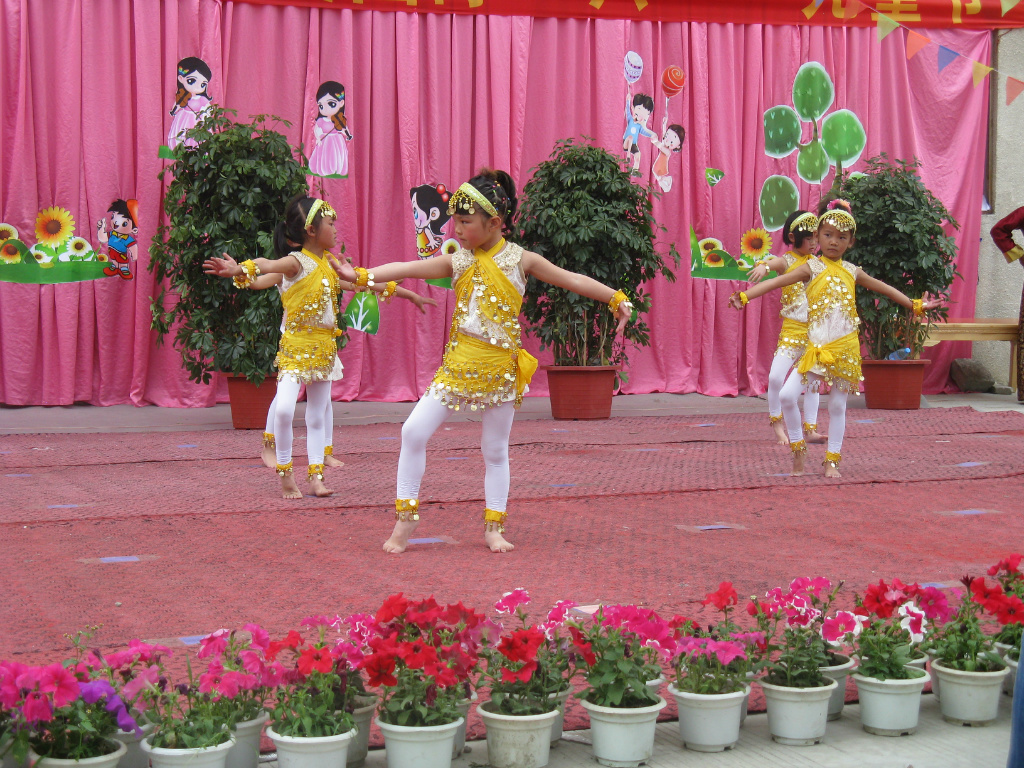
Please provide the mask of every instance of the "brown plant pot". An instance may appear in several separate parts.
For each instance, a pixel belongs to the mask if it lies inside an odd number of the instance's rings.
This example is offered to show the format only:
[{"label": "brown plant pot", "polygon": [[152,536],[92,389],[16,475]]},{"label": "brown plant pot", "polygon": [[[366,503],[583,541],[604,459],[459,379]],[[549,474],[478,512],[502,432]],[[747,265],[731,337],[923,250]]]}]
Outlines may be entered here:
[{"label": "brown plant pot", "polygon": [[862,360],[865,404],[868,409],[899,410],[919,410],[923,385],[924,367],[931,362],[925,358],[917,360]]},{"label": "brown plant pot", "polygon": [[276,393],[276,375],[269,375],[259,387],[255,385],[242,376],[227,375],[231,415],[234,429],[265,429],[268,411]]},{"label": "brown plant pot", "polygon": [[558,420],[585,420],[608,419],[610,415],[616,375],[619,366],[564,366],[546,365],[542,368],[547,372],[552,416]]}]

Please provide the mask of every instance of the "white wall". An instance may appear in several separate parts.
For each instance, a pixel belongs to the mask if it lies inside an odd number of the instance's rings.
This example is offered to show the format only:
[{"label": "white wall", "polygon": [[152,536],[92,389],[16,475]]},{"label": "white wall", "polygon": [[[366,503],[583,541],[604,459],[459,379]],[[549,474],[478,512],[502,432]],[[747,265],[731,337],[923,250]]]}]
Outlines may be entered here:
[{"label": "white wall", "polygon": [[[1009,266],[989,235],[990,229],[997,221],[1024,204],[1024,93],[1010,107],[1005,104],[1005,75],[994,76],[995,80],[990,107],[994,124],[990,141],[995,141],[990,171],[993,181],[994,212],[982,216],[978,283],[975,316],[979,318],[1018,317],[1024,283],[1023,259]],[[1003,71],[1024,80],[1024,29],[997,31],[995,67]],[[998,383],[1007,383],[1010,369],[1010,346],[1008,342],[974,342],[973,357],[983,363],[992,373]],[[1024,246],[1024,239],[1018,231],[1014,238]],[[950,315],[957,315],[954,307]]]}]

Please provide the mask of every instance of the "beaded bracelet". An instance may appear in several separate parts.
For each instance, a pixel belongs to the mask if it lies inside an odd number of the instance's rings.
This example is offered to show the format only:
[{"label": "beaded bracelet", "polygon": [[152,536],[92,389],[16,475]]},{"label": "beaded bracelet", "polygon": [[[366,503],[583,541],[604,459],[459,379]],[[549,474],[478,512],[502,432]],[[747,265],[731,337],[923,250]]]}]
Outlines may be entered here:
[{"label": "beaded bracelet", "polygon": [[608,304],[610,311],[614,314],[616,313],[620,304],[624,301],[628,303],[628,298],[624,292],[617,289],[609,301]]},{"label": "beaded bracelet", "polygon": [[912,306],[913,314],[918,317],[922,316],[925,312],[922,299],[913,299],[912,302]]},{"label": "beaded bracelet", "polygon": [[239,265],[243,272],[243,274],[233,278],[233,282],[236,288],[242,289],[250,286],[261,273],[258,266],[251,260],[246,260]]},{"label": "beaded bracelet", "polygon": [[355,267],[354,270],[357,276],[355,285],[358,290],[374,286],[374,274],[361,267]]},{"label": "beaded bracelet", "polygon": [[383,292],[382,291],[381,297],[385,302],[389,303],[396,293],[398,285],[396,281],[388,281]]}]

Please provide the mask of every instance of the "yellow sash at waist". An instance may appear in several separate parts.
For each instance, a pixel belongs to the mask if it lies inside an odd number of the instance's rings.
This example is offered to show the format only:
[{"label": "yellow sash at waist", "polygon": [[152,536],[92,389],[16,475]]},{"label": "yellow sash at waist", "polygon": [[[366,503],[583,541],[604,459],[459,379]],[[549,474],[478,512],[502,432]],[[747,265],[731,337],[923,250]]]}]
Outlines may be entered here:
[{"label": "yellow sash at waist", "polygon": [[[797,366],[798,373],[804,374],[818,367],[826,370],[826,380],[836,377],[856,382],[859,378],[860,372],[860,346],[858,333],[854,331],[838,339],[823,345],[808,344],[807,350]],[[855,375],[853,369],[855,365],[856,369]]]},{"label": "yellow sash at waist", "polygon": [[778,348],[801,348],[807,346],[808,338],[807,324],[784,317],[778,341]]},{"label": "yellow sash at waist", "polygon": [[332,371],[337,355],[337,347],[336,336],[341,334],[339,330],[316,327],[296,333],[286,331],[282,333],[278,352],[274,362],[279,371],[298,374],[299,378],[306,382],[326,379]]},{"label": "yellow sash at waist", "polygon": [[435,392],[439,392],[449,407],[465,404],[477,407],[486,407],[514,399],[517,407],[521,403],[523,394],[538,366],[538,360],[523,349],[511,350],[458,332],[455,343],[451,344],[445,354],[444,359],[433,380]]}]

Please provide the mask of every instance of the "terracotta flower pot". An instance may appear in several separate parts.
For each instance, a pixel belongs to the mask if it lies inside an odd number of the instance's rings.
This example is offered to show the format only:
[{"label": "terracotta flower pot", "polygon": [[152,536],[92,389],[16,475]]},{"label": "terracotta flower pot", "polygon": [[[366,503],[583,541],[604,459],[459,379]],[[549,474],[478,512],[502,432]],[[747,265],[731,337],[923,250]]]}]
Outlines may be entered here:
[{"label": "terracotta flower pot", "polygon": [[261,385],[257,387],[242,376],[228,375],[227,378],[233,429],[265,429],[268,409],[276,394],[276,375],[268,376]]},{"label": "terracotta flower pot", "polygon": [[562,420],[585,420],[608,419],[610,416],[617,366],[542,366],[548,376],[552,418]]},{"label": "terracotta flower pot", "polygon": [[920,408],[920,402],[923,385],[924,366],[930,363],[926,358],[917,360],[862,360],[865,404],[868,409],[899,410],[916,410]]}]

